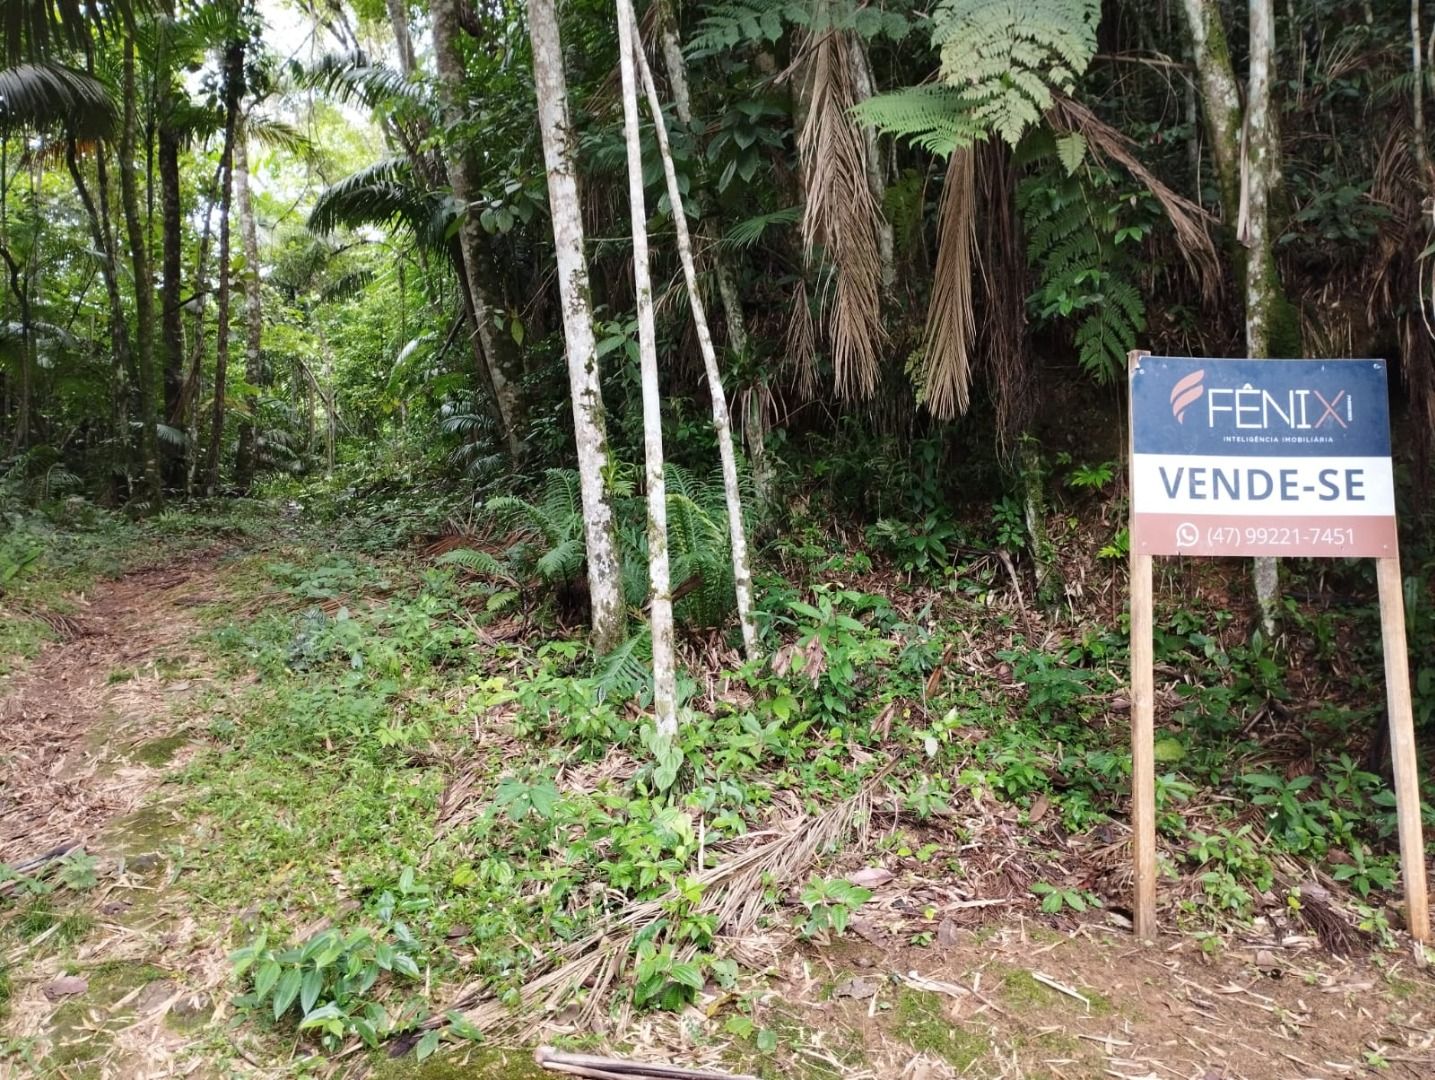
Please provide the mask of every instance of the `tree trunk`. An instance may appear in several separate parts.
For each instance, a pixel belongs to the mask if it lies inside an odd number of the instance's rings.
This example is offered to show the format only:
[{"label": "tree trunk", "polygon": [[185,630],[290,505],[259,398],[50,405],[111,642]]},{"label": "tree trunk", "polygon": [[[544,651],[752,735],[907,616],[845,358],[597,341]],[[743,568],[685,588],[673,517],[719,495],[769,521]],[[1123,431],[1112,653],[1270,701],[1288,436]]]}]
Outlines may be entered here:
[{"label": "tree trunk", "polygon": [[1235,228],[1233,217],[1239,202],[1240,174],[1240,144],[1242,121],[1240,95],[1231,60],[1218,0],[1183,0],[1183,6],[1192,40],[1193,52],[1222,209],[1229,227]]},{"label": "tree trunk", "polygon": [[[720,456],[727,512],[737,606],[746,655],[749,660],[757,658],[759,652],[752,606],[752,581],[728,406],[712,338],[698,284],[695,260],[680,188],[669,144],[666,126],[656,88],[642,50],[640,46],[634,50],[653,121],[675,227],[677,244],[711,397],[713,419]],[[632,19],[628,0],[619,0],[620,8],[629,8],[627,18]],[[630,143],[630,153],[637,151],[634,138]],[[638,35],[635,23],[632,35]]]},{"label": "tree trunk", "polygon": [[[1217,0],[1184,0],[1225,221],[1234,227],[1231,253],[1245,305],[1247,355],[1261,359],[1288,348],[1290,309],[1284,295],[1274,257],[1270,207],[1271,194],[1279,179],[1279,143],[1271,90],[1275,75],[1274,26],[1271,0],[1250,0],[1249,15],[1250,48],[1246,107],[1244,116]],[[1254,560],[1253,579],[1261,625],[1268,638],[1274,635],[1279,604],[1277,559],[1259,556]]]},{"label": "tree trunk", "polygon": [[138,407],[141,424],[140,450],[145,482],[152,510],[159,509],[163,495],[163,481],[159,463],[154,358],[154,298],[146,232],[141,216],[136,168],[137,150],[137,98],[135,45],[133,37],[127,36],[123,44],[122,70],[123,116],[120,145],[120,172],[122,205],[130,249],[135,297],[137,328],[136,334]]},{"label": "tree trunk", "polygon": [[415,54],[408,22],[407,0],[387,0],[387,9],[396,44],[400,72],[407,78],[412,75],[416,67]]},{"label": "tree trunk", "polygon": [[[122,386],[125,381],[124,375],[133,365],[129,330],[119,285],[117,259],[112,236],[106,226],[106,217],[96,205],[80,168],[75,140],[69,139],[66,145],[66,164],[90,225],[91,238],[100,257],[101,276],[106,292],[110,336],[115,358],[115,367],[119,375],[117,382]],[[105,151],[104,143],[96,143],[96,155],[102,157]]]},{"label": "tree trunk", "polygon": [[[660,388],[656,352],[656,335],[649,265],[647,225],[634,54],[634,20],[629,0],[617,0],[619,51],[633,249],[634,278],[638,326],[648,512],[647,536],[650,585],[649,601],[654,679],[654,709],[657,732],[672,737],[677,733],[673,618],[669,563]],[[673,206],[675,220],[681,220],[682,208]]]},{"label": "tree trunk", "polygon": [[[160,325],[164,354],[163,386],[164,390],[164,417],[171,426],[184,430],[184,345],[182,301],[183,274],[182,267],[183,227],[179,161],[180,141],[166,114],[160,118],[157,165],[161,191],[162,281]],[[174,449],[165,454],[165,473],[168,486],[174,490],[183,485],[187,453]]]},{"label": "tree trunk", "polygon": [[[250,190],[247,147],[247,130],[240,130],[234,148],[234,188],[240,224],[241,240],[246,263],[243,276],[246,324],[245,378],[250,387],[256,389],[264,383],[262,348],[262,296],[257,229]],[[236,481],[240,490],[247,492],[252,485],[255,471],[255,397],[250,395],[241,418],[236,464]]]},{"label": "tree trunk", "polygon": [[205,488],[207,494],[214,494],[219,486],[220,457],[224,431],[226,380],[230,341],[230,253],[231,239],[230,216],[233,186],[233,156],[240,102],[245,91],[244,42],[235,40],[227,46],[224,65],[225,130],[220,166],[220,205],[216,331],[216,360],[210,432],[205,462]]},{"label": "tree trunk", "polygon": [[580,205],[577,188],[560,36],[554,0],[530,0],[528,11],[540,134],[543,142],[564,327],[583,507],[594,646],[602,654],[623,641],[626,629],[620,585],[621,569],[614,519],[605,477],[608,461],[605,413],[602,400]]},{"label": "tree trunk", "polygon": [[[20,265],[0,238],[0,258],[6,265],[10,287],[19,305],[21,320],[21,342],[16,403],[16,417],[11,446],[12,453],[28,449],[30,439],[30,417],[32,390],[31,384],[33,368],[31,349],[33,329],[29,296]],[[6,194],[0,184],[0,199]]]},{"label": "tree trunk", "polygon": [[[1251,0],[1249,26],[1250,38],[1242,199],[1238,238],[1249,251],[1245,279],[1246,338],[1249,357],[1271,357],[1273,327],[1283,305],[1270,228],[1269,200],[1272,188],[1279,180],[1279,150],[1276,121],[1271,100],[1271,86],[1275,76],[1274,24],[1271,0]],[[1279,567],[1275,557],[1258,557],[1254,560],[1253,577],[1260,620],[1269,640],[1275,636],[1279,604]]]},{"label": "tree trunk", "polygon": [[[712,222],[709,217],[699,223],[699,235],[710,254],[727,332],[728,345],[734,354],[744,358],[748,349],[748,336],[738,283],[731,261],[716,243]],[[665,3],[659,10],[659,37],[664,67],[672,93],[675,116],[681,124],[691,127],[693,120],[690,88],[685,59],[671,9]],[[742,421],[759,509],[767,503],[770,487],[770,473],[765,451],[766,414],[763,407],[764,387],[760,380],[750,386],[745,396],[748,403]],[[640,48],[639,57],[645,80],[651,84],[651,73]]]},{"label": "tree trunk", "polygon": [[[477,331],[488,367],[488,380],[495,392],[509,453],[515,458],[522,458],[525,418],[521,394],[522,362],[515,341],[498,329],[493,316],[504,307],[496,293],[497,269],[487,251],[487,238],[476,214],[469,211],[477,189],[472,160],[466,149],[447,152],[448,180],[461,213],[459,235],[465,271],[470,285]],[[455,125],[464,119],[463,101],[465,73],[461,47],[460,0],[433,0],[430,7],[440,100],[446,125]]]}]

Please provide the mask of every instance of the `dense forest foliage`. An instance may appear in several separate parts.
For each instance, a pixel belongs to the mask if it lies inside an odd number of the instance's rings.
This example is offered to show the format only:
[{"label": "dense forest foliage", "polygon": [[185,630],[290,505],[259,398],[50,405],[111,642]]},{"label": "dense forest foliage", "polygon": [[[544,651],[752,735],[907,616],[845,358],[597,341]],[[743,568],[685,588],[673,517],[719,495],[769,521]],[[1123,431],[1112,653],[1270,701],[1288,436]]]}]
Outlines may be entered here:
[{"label": "dense forest foliage", "polygon": [[[46,606],[113,547],[191,553],[216,536],[248,549],[211,642],[218,663],[256,672],[252,697],[205,704],[205,753],[185,774],[206,841],[225,853],[192,886],[208,905],[253,904],[244,933],[225,927],[239,1002],[319,1050],[436,1048],[564,1009],[578,1031],[631,1010],[680,1012],[761,962],[727,943],[792,907],[802,942],[838,939],[887,877],[834,860],[862,816],[890,812],[885,864],[965,882],[954,911],[1022,902],[1057,926],[1107,905],[1119,921],[1127,895],[1127,356],[1387,358],[1417,720],[1425,736],[1435,715],[1435,552],[1427,531],[1435,433],[1435,185],[1426,115],[1435,64],[1435,6],[1368,0],[933,0],[568,0],[5,0],[0,24],[0,610],[0,672],[67,624]],[[1322,940],[1391,947],[1397,859],[1371,571],[1356,560],[1165,563],[1155,642],[1160,687],[1156,798],[1167,911],[1186,930],[1290,919]],[[932,945],[946,909],[935,901],[891,916],[904,944]],[[766,1006],[746,997],[725,1032],[767,1054]]]}]

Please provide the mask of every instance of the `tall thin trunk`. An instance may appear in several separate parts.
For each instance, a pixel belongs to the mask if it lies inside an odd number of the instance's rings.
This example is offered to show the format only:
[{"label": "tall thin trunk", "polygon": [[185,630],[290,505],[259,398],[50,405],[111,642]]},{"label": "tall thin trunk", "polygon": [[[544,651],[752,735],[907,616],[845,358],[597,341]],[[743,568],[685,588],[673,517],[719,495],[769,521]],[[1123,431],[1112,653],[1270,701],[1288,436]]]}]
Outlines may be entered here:
[{"label": "tall thin trunk", "polygon": [[[694,319],[696,333],[710,391],[712,411],[722,470],[738,612],[747,659],[756,659],[759,651],[752,605],[752,581],[728,406],[712,338],[698,284],[695,260],[680,188],[670,147],[664,118],[654,82],[640,46],[634,51],[653,122],[675,226],[677,245]],[[629,7],[629,0],[619,0],[620,7]],[[630,153],[636,145],[630,141]]]},{"label": "tall thin trunk", "polygon": [[1428,187],[1432,180],[1430,173],[1430,158],[1427,140],[1424,105],[1425,93],[1425,77],[1422,54],[1423,42],[1420,11],[1420,0],[1411,0],[1410,15],[1412,65],[1413,84],[1412,89],[1412,136],[1415,159],[1420,173],[1419,180],[1422,186]]},{"label": "tall thin trunk", "polygon": [[157,510],[163,499],[163,482],[159,463],[154,356],[154,297],[145,224],[141,216],[137,173],[137,94],[135,44],[132,36],[126,36],[123,43],[122,70],[123,118],[120,145],[120,173],[122,206],[129,243],[136,305],[137,401],[141,424],[140,450],[145,482],[152,508]]},{"label": "tall thin trunk", "polygon": [[[633,260],[638,330],[648,512],[647,536],[650,585],[650,617],[654,679],[654,709],[657,732],[670,737],[677,732],[673,619],[668,544],[661,405],[656,350],[656,334],[650,274],[646,210],[635,68],[634,23],[630,0],[617,0],[619,51],[633,249]],[[682,209],[676,205],[672,208],[676,220],[681,220]]]},{"label": "tall thin trunk", "polygon": [[[164,358],[163,375],[164,405],[163,415],[171,426],[184,428],[184,343],[182,302],[183,272],[182,264],[183,226],[179,163],[180,139],[170,123],[167,108],[161,117],[158,136],[157,167],[160,187],[162,244],[161,260],[162,278],[160,327]],[[184,483],[185,453],[172,448],[165,456],[166,481],[169,487],[178,488]]]},{"label": "tall thin trunk", "polygon": [[[72,138],[66,142],[66,164],[90,227],[92,241],[100,258],[101,275],[106,292],[110,339],[115,358],[115,366],[122,373],[129,370],[133,363],[130,335],[119,284],[116,254],[112,236],[105,226],[105,218],[90,192],[79,164],[76,142]],[[105,151],[104,143],[97,143],[96,154],[102,157]]]},{"label": "tall thin trunk", "polygon": [[[1217,0],[1184,0],[1224,215],[1228,226],[1234,225],[1231,254],[1244,299],[1247,355],[1264,359],[1286,343],[1277,341],[1277,323],[1287,320],[1289,313],[1274,256],[1269,199],[1279,180],[1279,139],[1271,92],[1275,76],[1274,22],[1271,0],[1249,0],[1249,68],[1244,115]],[[1279,579],[1277,559],[1257,556],[1253,566],[1253,582],[1261,624],[1268,637],[1274,636],[1279,605]]]},{"label": "tall thin trunk", "polygon": [[[1246,335],[1248,356],[1269,357],[1272,353],[1273,326],[1283,304],[1271,235],[1269,205],[1271,191],[1279,181],[1279,149],[1271,89],[1275,76],[1274,24],[1271,0],[1250,0],[1249,28],[1250,37],[1241,218],[1237,236],[1249,252],[1245,280]],[[1254,560],[1253,580],[1261,623],[1269,639],[1275,635],[1279,603],[1279,567],[1275,557],[1258,557]]]},{"label": "tall thin trunk", "polygon": [[601,654],[621,643],[627,631],[620,587],[621,569],[614,519],[605,474],[608,464],[605,412],[602,400],[580,205],[576,181],[560,35],[554,0],[529,0],[528,14],[540,132],[543,144],[565,337],[584,519],[594,645]]},{"label": "tall thin trunk", "polygon": [[399,70],[406,78],[412,75],[416,67],[416,60],[408,21],[407,0],[387,0],[387,10],[394,35],[398,56]]},{"label": "tall thin trunk", "polygon": [[[745,356],[748,349],[748,332],[736,275],[732,262],[717,244],[712,218],[705,218],[698,224],[699,236],[709,252],[717,283],[729,347],[738,356]],[[690,85],[674,14],[665,3],[660,9],[659,38],[664,68],[673,97],[674,112],[679,122],[689,128],[693,122]],[[770,486],[770,471],[766,455],[765,438],[767,418],[763,405],[765,394],[762,382],[758,379],[743,396],[747,402],[741,425],[747,444],[756,496],[760,508],[767,502]],[[640,48],[639,57],[646,79],[652,80]]]},{"label": "tall thin trunk", "polygon": [[[16,417],[11,446],[12,452],[27,449],[30,441],[30,418],[33,368],[31,350],[33,331],[30,301],[22,268],[2,238],[0,238],[0,258],[7,268],[9,284],[19,306],[21,319],[21,342],[16,403]],[[4,185],[0,183],[0,199],[5,198]]]},{"label": "tall thin trunk", "polygon": [[[234,148],[234,171],[235,191],[245,263],[243,278],[246,326],[245,378],[250,387],[259,388],[264,382],[262,347],[263,327],[261,285],[257,227],[250,190],[247,145],[247,131],[240,130]],[[252,486],[255,469],[255,398],[250,396],[241,418],[236,465],[236,483],[245,492]]]},{"label": "tall thin trunk", "polygon": [[[493,386],[510,454],[515,458],[522,457],[525,417],[521,396],[522,360],[510,336],[500,333],[493,317],[503,306],[497,292],[497,269],[487,252],[488,240],[476,214],[469,212],[478,189],[471,158],[466,147],[447,152],[448,180],[461,212],[459,238],[472,297],[477,331],[488,367],[488,382]],[[447,125],[462,121],[465,72],[460,42],[462,31],[458,0],[433,0],[430,9],[440,101]]]},{"label": "tall thin trunk", "polygon": [[205,486],[207,494],[213,494],[219,487],[220,456],[224,430],[226,381],[230,342],[230,253],[231,239],[230,216],[233,187],[233,156],[240,102],[245,90],[244,58],[245,43],[235,40],[226,47],[224,69],[225,127],[220,167],[221,174],[216,333],[216,360],[210,433],[205,462]]},{"label": "tall thin trunk", "polygon": [[203,361],[205,353],[205,314],[208,292],[207,267],[213,229],[214,200],[206,197],[204,219],[196,256],[193,282],[194,304],[188,373],[185,377],[177,410],[169,419],[172,424],[184,423],[187,435],[185,492],[192,497],[200,464],[198,449],[199,445],[200,408]]}]

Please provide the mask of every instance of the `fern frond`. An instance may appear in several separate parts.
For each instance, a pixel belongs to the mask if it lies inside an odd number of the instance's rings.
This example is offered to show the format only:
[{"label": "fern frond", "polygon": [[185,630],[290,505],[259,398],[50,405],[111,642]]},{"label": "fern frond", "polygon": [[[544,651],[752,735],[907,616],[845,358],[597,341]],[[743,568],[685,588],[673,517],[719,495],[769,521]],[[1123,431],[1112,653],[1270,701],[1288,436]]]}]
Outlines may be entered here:
[{"label": "fern frond", "polygon": [[937,156],[949,156],[957,148],[969,146],[986,135],[986,130],[975,116],[975,101],[950,86],[918,86],[877,95],[857,104],[852,111],[857,120],[884,133],[909,140]]},{"label": "fern frond", "polygon": [[640,696],[647,688],[651,678],[651,638],[647,629],[630,637],[602,658],[590,680],[600,699],[615,698],[624,700]]},{"label": "fern frond", "polygon": [[941,55],[941,81],[958,91],[971,105],[971,116],[984,130],[993,131],[1013,147],[1053,103],[1053,90],[1069,90],[1095,54],[1100,0],[942,0],[932,14],[932,42]]},{"label": "fern frond", "polygon": [[585,546],[582,538],[570,537],[547,550],[535,563],[535,569],[540,576],[551,582],[560,582],[570,580],[577,576],[582,567],[585,553]]},{"label": "fern frond", "polygon": [[504,580],[510,580],[505,566],[489,552],[466,548],[456,548],[442,555],[437,561],[438,565],[457,566],[482,576]]}]

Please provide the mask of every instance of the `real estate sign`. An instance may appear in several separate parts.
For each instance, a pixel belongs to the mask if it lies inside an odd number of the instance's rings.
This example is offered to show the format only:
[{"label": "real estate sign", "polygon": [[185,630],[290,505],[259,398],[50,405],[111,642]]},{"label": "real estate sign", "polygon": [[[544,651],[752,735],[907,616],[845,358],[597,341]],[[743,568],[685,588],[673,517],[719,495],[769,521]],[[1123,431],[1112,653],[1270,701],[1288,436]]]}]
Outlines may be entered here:
[{"label": "real estate sign", "polygon": [[1158,929],[1154,721],[1155,717],[1153,556],[1303,556],[1373,557],[1376,561],[1393,771],[1408,927],[1419,942],[1431,938],[1411,692],[1394,506],[1385,361],[1376,360],[1266,360],[1157,357],[1136,350],[1129,354],[1131,530],[1130,616],[1132,783],[1133,924],[1138,937],[1154,939]]},{"label": "real estate sign", "polygon": [[1385,362],[1381,360],[1270,360],[1183,358],[1140,355],[1130,369],[1132,522],[1131,550],[1150,555],[1387,557],[1397,553]]}]

